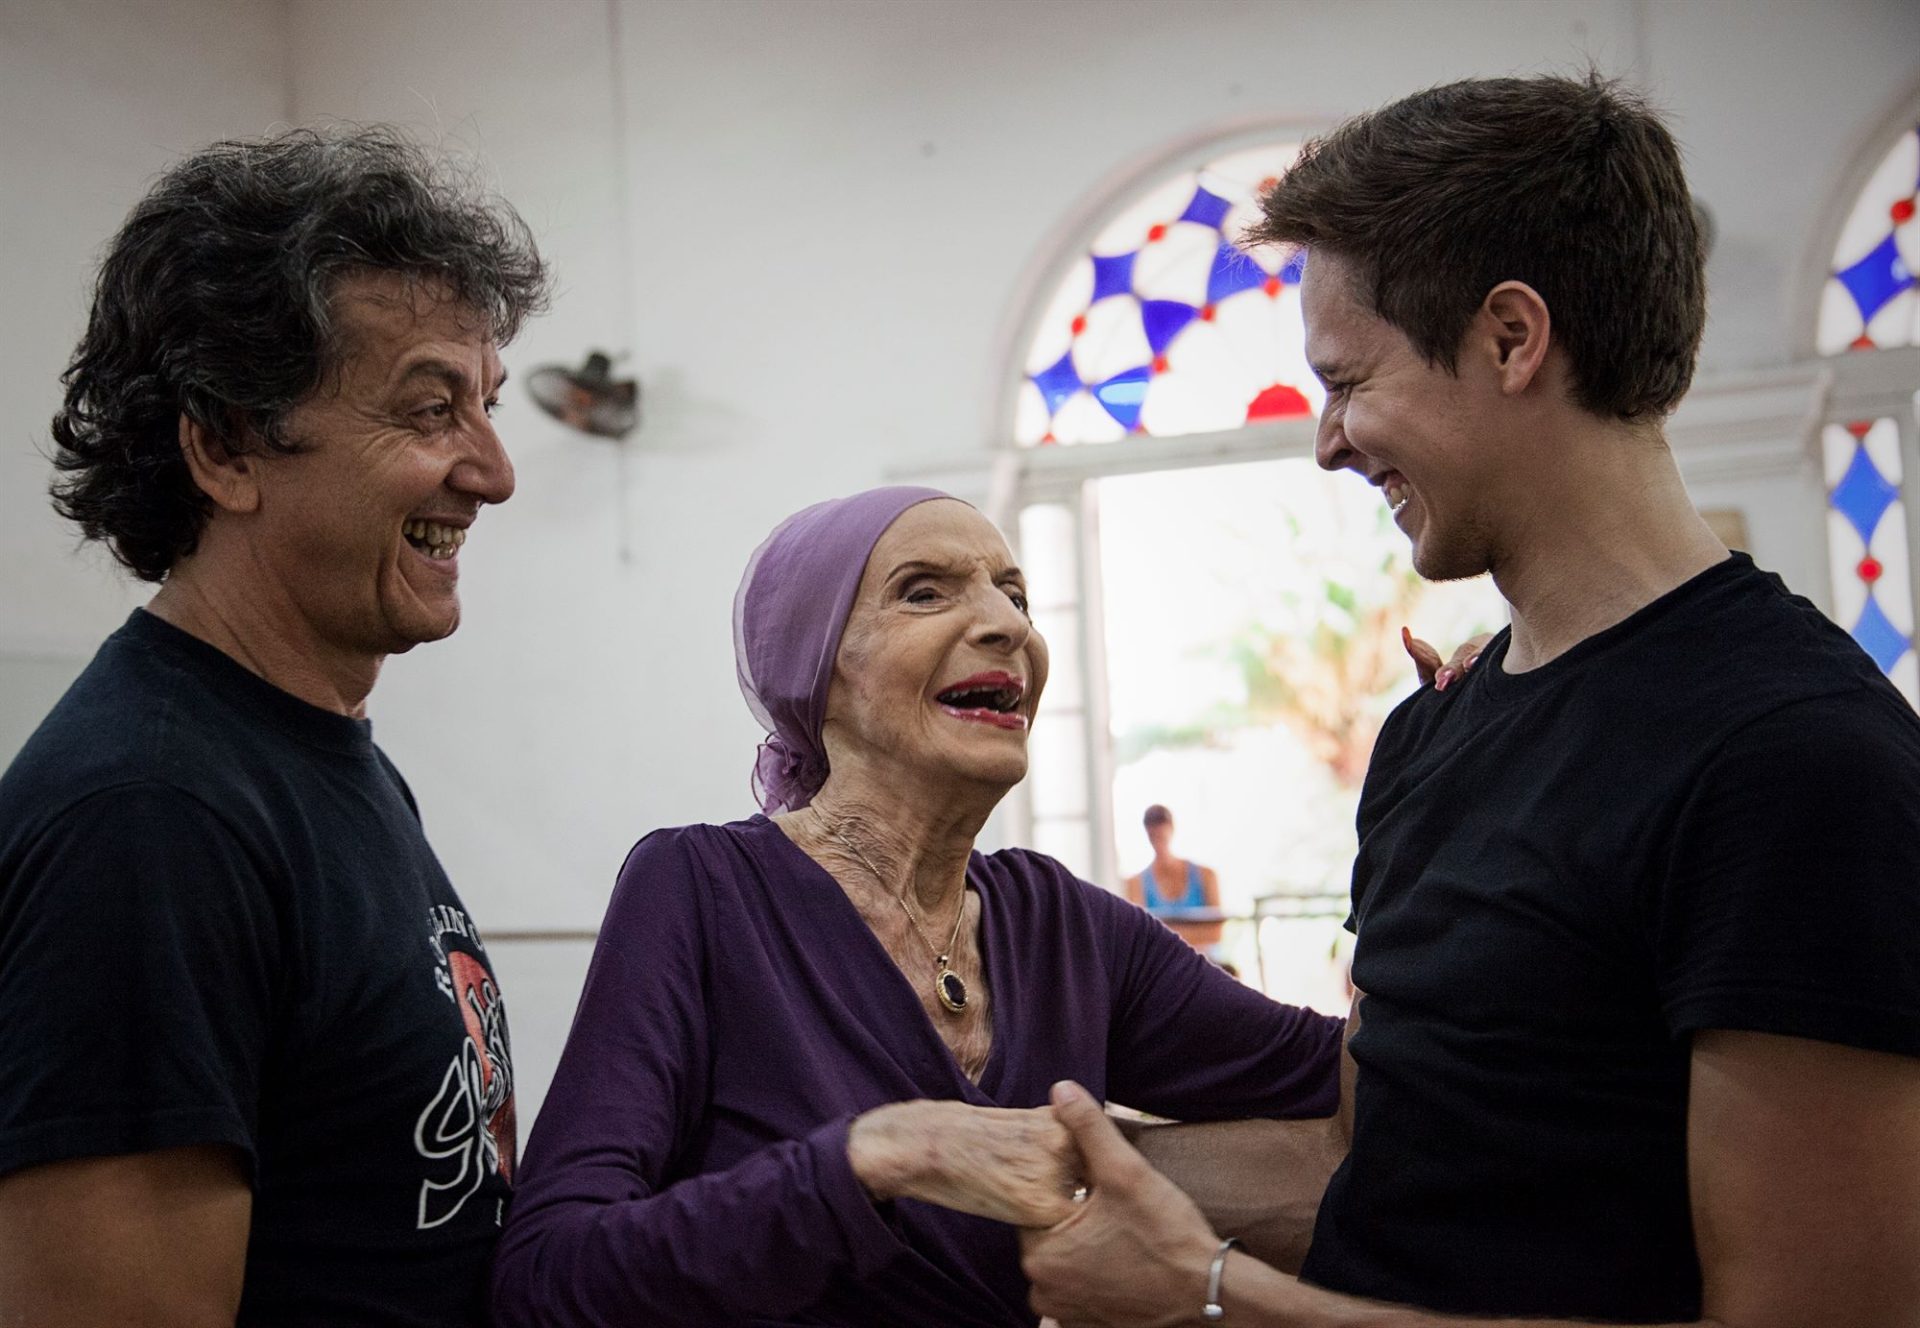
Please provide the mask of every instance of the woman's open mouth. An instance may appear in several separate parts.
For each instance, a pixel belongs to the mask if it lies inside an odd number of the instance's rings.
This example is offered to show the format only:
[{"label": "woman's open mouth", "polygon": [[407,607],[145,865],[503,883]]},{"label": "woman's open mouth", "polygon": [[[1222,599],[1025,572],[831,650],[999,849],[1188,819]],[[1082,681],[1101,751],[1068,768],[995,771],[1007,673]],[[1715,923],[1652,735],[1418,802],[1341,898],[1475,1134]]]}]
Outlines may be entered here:
[{"label": "woman's open mouth", "polygon": [[1024,681],[1004,673],[988,673],[974,676],[940,691],[935,699],[942,709],[954,717],[966,722],[981,723],[1009,730],[1025,730],[1028,726],[1027,716],[1018,709],[1025,695]]}]

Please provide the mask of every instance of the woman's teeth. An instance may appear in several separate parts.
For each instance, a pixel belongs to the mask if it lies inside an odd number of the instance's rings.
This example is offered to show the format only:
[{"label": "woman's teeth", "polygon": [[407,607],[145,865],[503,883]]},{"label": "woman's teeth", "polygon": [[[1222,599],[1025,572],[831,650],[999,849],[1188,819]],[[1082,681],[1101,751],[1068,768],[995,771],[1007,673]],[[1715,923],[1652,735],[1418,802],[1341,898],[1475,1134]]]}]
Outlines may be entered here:
[{"label": "woman's teeth", "polygon": [[1396,516],[1405,508],[1411,497],[1411,489],[1405,485],[1391,483],[1385,487],[1385,495],[1389,504],[1391,514]]},{"label": "woman's teeth", "polygon": [[464,529],[421,520],[410,520],[403,524],[403,534],[413,546],[419,549],[428,557],[435,560],[450,560],[467,538]]}]

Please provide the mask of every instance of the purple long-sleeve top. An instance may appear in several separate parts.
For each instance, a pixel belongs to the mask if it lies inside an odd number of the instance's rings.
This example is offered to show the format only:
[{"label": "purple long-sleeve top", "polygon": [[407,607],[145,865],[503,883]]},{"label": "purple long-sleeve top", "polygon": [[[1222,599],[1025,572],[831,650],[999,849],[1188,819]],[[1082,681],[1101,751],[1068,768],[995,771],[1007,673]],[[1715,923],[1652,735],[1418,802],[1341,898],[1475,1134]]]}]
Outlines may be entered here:
[{"label": "purple long-sleeve top", "polygon": [[524,1158],[494,1269],[495,1316],[502,1325],[946,1325],[988,1328],[1033,1325],[1015,1232],[1005,1225],[908,1200],[875,1203],[854,1176],[846,1151],[852,1118],[882,1104],[925,1097],[1009,1108],[1042,1105],[1054,1081],[1072,1077],[1097,1096],[1179,1119],[1328,1116],[1337,1107],[1341,1020],[1274,1003],[1225,976],[1143,911],[1074,877],[1056,861],[1021,849],[971,857],[967,879],[981,900],[980,946],[993,1026],[992,1048],[977,1085],[964,1075],[908,982],[834,879],[764,818],[659,832],[636,845],[620,874],[568,1042]]}]

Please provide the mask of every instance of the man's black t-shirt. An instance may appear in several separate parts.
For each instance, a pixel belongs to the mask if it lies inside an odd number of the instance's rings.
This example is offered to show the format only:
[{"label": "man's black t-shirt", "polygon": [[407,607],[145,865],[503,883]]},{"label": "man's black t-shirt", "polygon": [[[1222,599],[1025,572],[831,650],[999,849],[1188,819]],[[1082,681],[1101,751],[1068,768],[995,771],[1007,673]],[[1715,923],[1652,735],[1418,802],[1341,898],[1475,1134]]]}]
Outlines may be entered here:
[{"label": "man's black t-shirt", "polygon": [[1324,1199],[1304,1276],[1332,1289],[1449,1312],[1630,1322],[1692,1321],[1701,1309],[1701,1280],[1690,1220],[1685,1141],[1690,1034],[1701,1029],[1755,1030],[1920,1056],[1920,720],[1862,652],[1812,606],[1739,554],[1534,671],[1506,674],[1504,632],[1465,679],[1442,694],[1427,687],[1395,711],[1380,736],[1360,803],[1353,901],[1361,1024],[1350,1045],[1359,1069],[1352,1149]]},{"label": "man's black t-shirt", "polygon": [[510,1180],[516,1144],[507,1026],[484,946],[424,838],[409,790],[372,741],[369,724],[312,707],[258,678],[223,653],[141,610],[109,640],[0,780],[0,1174],[64,1159],[209,1144],[233,1146],[245,1159],[254,1189],[241,1324],[451,1325],[481,1322],[484,1276]]}]

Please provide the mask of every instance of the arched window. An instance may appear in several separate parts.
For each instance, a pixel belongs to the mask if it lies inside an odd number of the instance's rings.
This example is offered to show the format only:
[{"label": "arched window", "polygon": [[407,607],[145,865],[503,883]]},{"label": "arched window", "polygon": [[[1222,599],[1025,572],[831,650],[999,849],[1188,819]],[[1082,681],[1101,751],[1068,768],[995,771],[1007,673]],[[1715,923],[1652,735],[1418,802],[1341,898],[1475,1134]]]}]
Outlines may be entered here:
[{"label": "arched window", "polygon": [[1299,265],[1276,254],[1249,254],[1235,242],[1257,215],[1257,195],[1292,164],[1299,145],[1284,143],[1238,149],[1166,179],[1127,205],[1104,226],[1054,289],[1028,347],[1014,424],[1014,440],[1022,446],[1111,442],[1130,434],[1166,437],[1233,430],[1258,421],[1316,414],[1322,395],[1304,357],[1298,299]]},{"label": "arched window", "polygon": [[1920,129],[1907,129],[1896,138],[1856,199],[1836,242],[1818,316],[1817,347],[1822,356],[1846,351],[1898,347],[1920,343],[1920,293],[1916,292],[1915,272],[1920,272],[1920,225],[1915,224],[1916,194],[1920,192]]},{"label": "arched window", "polygon": [[[1903,413],[1825,423],[1821,443],[1829,503],[1828,524],[1834,614],[1912,702],[1920,697],[1920,674],[1914,650],[1915,609],[1903,488],[1907,457],[1913,450],[1914,419],[1910,399]],[[1899,133],[1866,180],[1839,231],[1822,291],[1814,342],[1821,356],[1846,356],[1920,345],[1920,295],[1914,275],[1920,268],[1920,222],[1915,222],[1916,194],[1920,192],[1920,130],[1909,128]]]}]

